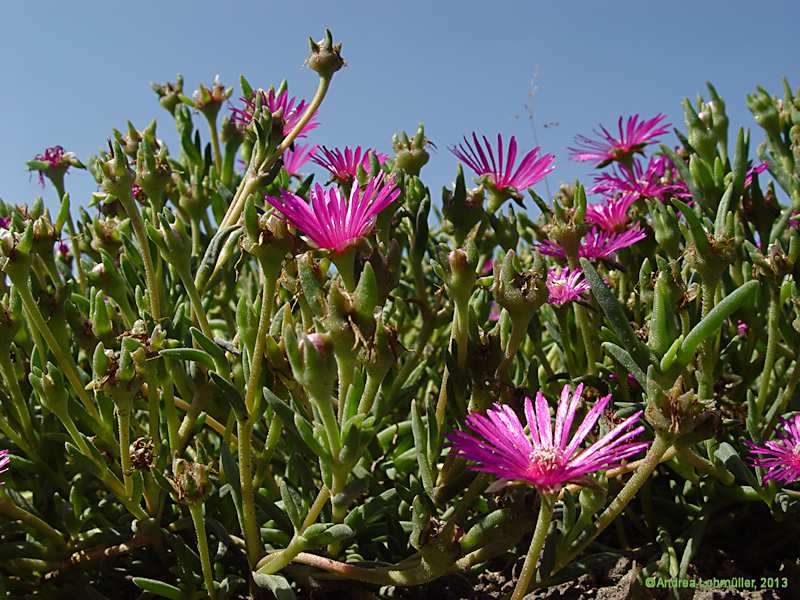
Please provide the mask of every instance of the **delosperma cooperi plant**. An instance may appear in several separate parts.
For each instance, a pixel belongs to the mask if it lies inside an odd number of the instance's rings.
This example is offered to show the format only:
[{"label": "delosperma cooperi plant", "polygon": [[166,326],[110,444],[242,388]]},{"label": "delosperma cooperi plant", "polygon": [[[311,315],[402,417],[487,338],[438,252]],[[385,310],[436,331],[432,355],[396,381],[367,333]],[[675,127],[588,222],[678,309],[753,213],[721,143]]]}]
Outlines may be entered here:
[{"label": "delosperma cooperi plant", "polygon": [[[758,511],[761,527],[775,523],[798,535],[800,328],[800,97],[786,84],[781,99],[759,88],[746,101],[766,139],[756,148],[745,127],[731,134],[725,104],[709,83],[710,101],[685,102],[682,130],[661,114],[620,116],[617,126],[578,136],[570,157],[595,166],[591,181],[561,186],[553,197],[542,197],[539,182],[558,173],[556,156],[510,135],[470,133],[450,143],[455,181],[434,197],[422,175],[434,144],[421,124],[414,134],[399,133],[383,148],[320,145],[314,135],[337,117],[324,109],[344,59],[329,33],[312,47],[307,63],[320,79],[313,98],[293,97],[287,84],[256,89],[242,76],[240,93],[216,80],[185,95],[183,79],[153,87],[181,143],[169,149],[152,125],[113,132],[108,147],[84,161],[57,145],[27,162],[57,204],[0,204],[0,597],[129,597],[294,598],[346,589],[392,598],[407,588],[464,580],[471,591],[487,571],[504,573],[496,593],[515,598],[581,575],[597,556],[635,556],[637,577],[685,575],[719,534],[712,525],[717,515]],[[69,172],[88,168],[99,186],[91,198],[69,197]]]}]

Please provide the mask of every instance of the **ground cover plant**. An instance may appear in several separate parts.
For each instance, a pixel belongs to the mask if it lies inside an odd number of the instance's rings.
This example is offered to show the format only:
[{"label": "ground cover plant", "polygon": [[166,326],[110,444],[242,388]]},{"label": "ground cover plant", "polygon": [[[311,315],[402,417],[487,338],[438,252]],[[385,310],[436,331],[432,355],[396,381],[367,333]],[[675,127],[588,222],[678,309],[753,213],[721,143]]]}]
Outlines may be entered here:
[{"label": "ground cover plant", "polygon": [[[261,89],[242,78],[238,93],[216,80],[186,96],[183,80],[152,86],[178,131],[180,147],[168,148],[152,125],[114,130],[106,148],[89,159],[52,146],[27,163],[60,206],[51,214],[42,201],[0,204],[0,598],[453,598],[592,597],[603,584],[619,597],[691,597],[692,589],[660,589],[657,581],[704,577],[748,577],[774,597],[788,597],[800,583],[797,540],[800,508],[800,418],[797,401],[800,337],[800,98],[786,82],[780,98],[759,87],[746,101],[766,139],[755,149],[748,130],[730,128],[723,100],[709,83],[708,97],[684,102],[685,124],[668,124],[664,115],[620,117],[618,124],[577,137],[569,158],[596,166],[592,182],[563,185],[551,199],[538,196],[532,187],[557,168],[555,156],[507,137],[466,132],[462,141],[433,143],[424,128],[394,136],[390,153],[363,147],[326,148],[314,145],[314,130],[329,118],[323,102],[345,60],[330,33],[312,46],[307,63],[320,79],[312,100],[293,98],[286,84]],[[455,181],[439,195],[424,185],[424,168],[432,152],[452,152]],[[99,185],[91,199],[69,198],[65,174],[87,168]],[[325,175],[305,175],[315,164]]]}]

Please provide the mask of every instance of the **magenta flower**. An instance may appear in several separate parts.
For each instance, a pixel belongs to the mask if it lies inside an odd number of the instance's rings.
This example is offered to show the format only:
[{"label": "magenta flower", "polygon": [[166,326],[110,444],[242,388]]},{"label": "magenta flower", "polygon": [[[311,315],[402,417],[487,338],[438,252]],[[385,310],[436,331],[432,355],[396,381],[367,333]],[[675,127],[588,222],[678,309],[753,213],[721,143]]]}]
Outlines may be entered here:
[{"label": "magenta flower", "polygon": [[354,150],[347,146],[342,150],[336,147],[332,150],[324,146],[311,157],[312,161],[324,168],[331,174],[332,180],[342,183],[350,183],[355,179],[359,165],[363,168],[365,172],[369,172],[370,166],[370,153],[374,154],[381,165],[388,159],[388,155],[369,148],[362,149],[359,145]]},{"label": "magenta flower", "polygon": [[632,166],[622,165],[617,165],[609,172],[600,174],[595,177],[595,185],[590,188],[590,193],[599,193],[607,195],[620,194],[628,194],[633,195],[637,198],[654,198],[666,202],[671,196],[687,200],[692,198],[685,183],[675,178],[675,173],[671,160],[664,156],[653,156],[649,161],[646,168],[637,160],[632,161]]},{"label": "magenta flower", "polygon": [[74,159],[74,155],[69,152],[65,152],[62,146],[58,145],[44,149],[44,153],[35,155],[35,160],[43,163],[47,163],[48,167],[43,169],[40,167],[34,167],[38,172],[39,184],[44,188],[45,182],[45,172],[51,169],[61,168],[66,172]]},{"label": "magenta flower", "polygon": [[493,300],[490,304],[489,320],[495,322],[500,321],[502,311],[502,307]]},{"label": "magenta flower", "polygon": [[746,173],[744,181],[744,186],[748,188],[751,184],[755,176],[762,173],[768,169],[768,165],[767,161],[762,163],[751,167]]},{"label": "magenta flower", "polygon": [[620,196],[607,198],[601,203],[587,205],[585,220],[588,222],[598,226],[605,231],[616,232],[623,231],[627,226],[629,222],[628,211],[631,205],[637,200],[637,196],[631,193],[627,193]]},{"label": "magenta flower", "polygon": [[10,227],[11,221],[11,217],[10,216],[8,217],[0,217],[0,229],[9,229]]},{"label": "magenta flower", "polygon": [[747,333],[749,326],[743,321],[738,319],[737,324],[737,335],[741,337],[744,337]]},{"label": "magenta flower", "polygon": [[[628,247],[645,238],[647,233],[636,226],[625,231],[619,232],[609,232],[593,228],[581,239],[578,255],[589,259],[595,259],[607,258],[620,250]],[[546,240],[538,243],[539,251],[544,254],[561,258],[565,258],[566,254],[563,248],[551,240]]]},{"label": "magenta flower", "polygon": [[[0,475],[1,475],[8,471],[10,463],[9,450],[0,450]],[[0,478],[0,486],[3,482]]]},{"label": "magenta flower", "polygon": [[555,156],[549,153],[538,157],[539,147],[534,148],[524,156],[515,171],[514,166],[517,154],[517,144],[515,136],[511,136],[507,153],[503,149],[502,135],[498,134],[497,139],[496,155],[486,136],[482,136],[484,147],[479,141],[477,135],[472,133],[472,143],[464,136],[464,143],[449,148],[452,153],[479,176],[487,178],[497,191],[518,193],[534,185],[554,169],[553,163]]},{"label": "magenta flower", "polygon": [[300,169],[310,160],[317,149],[317,145],[306,144],[304,145],[295,143],[292,148],[286,150],[282,156],[284,167],[289,175],[299,175]]},{"label": "magenta flower", "polygon": [[[790,216],[788,222],[788,226],[792,229],[800,229],[800,212],[796,211],[793,211]],[[10,223],[10,218],[9,221]]]},{"label": "magenta flower", "polygon": [[600,139],[594,139],[581,135],[576,137],[577,148],[569,148],[572,160],[581,161],[596,161],[598,168],[603,167],[615,161],[625,164],[629,164],[636,153],[643,154],[644,147],[654,142],[656,138],[668,132],[668,124],[660,124],[667,116],[659,114],[648,120],[639,121],[639,115],[630,116],[623,128],[623,117],[618,119],[618,137],[614,137],[604,126],[593,132]]},{"label": "magenta flower", "polygon": [[[241,97],[240,101],[245,105],[241,108],[231,108],[232,114],[232,120],[242,127],[246,127],[252,121],[256,106],[256,97],[260,94],[262,106],[266,107],[274,117],[279,117],[283,123],[282,129],[284,137],[296,127],[307,107],[306,100],[299,100],[295,97],[289,97],[286,89],[277,94],[272,87],[268,91],[260,90],[254,91],[250,98]],[[301,131],[298,137],[303,137],[310,131],[318,126],[315,113]]]},{"label": "magenta flower", "polygon": [[400,193],[392,174],[384,179],[384,173],[379,173],[376,177],[369,180],[362,191],[358,185],[353,185],[349,197],[344,196],[337,186],[325,190],[317,183],[310,192],[310,205],[300,196],[282,189],[279,198],[267,197],[267,201],[271,204],[295,227],[310,238],[318,247],[340,252],[347,249],[353,242],[367,235],[373,227],[376,216],[396,199]]},{"label": "magenta flower", "polygon": [[751,465],[768,470],[763,478],[765,482],[771,479],[785,484],[800,480],[800,414],[785,420],[781,424],[783,430],[775,439],[768,441],[761,445],[750,442],[745,442],[753,456],[751,460]]},{"label": "magenta flower", "polygon": [[599,399],[589,411],[572,436],[570,434],[575,416],[582,399],[583,384],[579,384],[570,398],[570,386],[565,384],[557,408],[554,432],[548,402],[540,392],[536,393],[535,408],[529,396],[525,398],[525,413],[529,430],[527,435],[519,419],[509,406],[496,404],[484,415],[474,412],[467,415],[466,423],[473,433],[459,430],[450,435],[455,451],[466,459],[478,463],[471,469],[494,474],[501,478],[526,482],[545,492],[556,490],[565,483],[577,480],[593,472],[612,468],[647,447],[648,443],[631,441],[645,430],[643,426],[634,426],[643,412],[638,412],[624,420],[584,450],[579,451],[579,447],[592,430],[611,399],[611,394]]},{"label": "magenta flower", "polygon": [[559,306],[580,299],[583,294],[590,290],[590,285],[584,280],[582,271],[579,269],[572,270],[568,267],[559,268],[554,266],[548,273],[546,284],[549,292],[549,296],[548,303]]}]

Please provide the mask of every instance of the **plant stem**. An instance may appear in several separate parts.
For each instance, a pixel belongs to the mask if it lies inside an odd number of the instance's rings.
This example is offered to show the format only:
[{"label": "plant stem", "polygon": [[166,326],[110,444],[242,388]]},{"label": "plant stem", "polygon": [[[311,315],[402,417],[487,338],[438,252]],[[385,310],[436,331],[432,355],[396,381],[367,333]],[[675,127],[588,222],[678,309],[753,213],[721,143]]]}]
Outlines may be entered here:
[{"label": "plant stem", "polygon": [[188,506],[196,532],[198,546],[198,550],[200,557],[202,570],[206,588],[210,599],[214,600],[215,596],[215,590],[213,574],[204,519],[202,502],[192,502]]},{"label": "plant stem", "polygon": [[197,289],[191,276],[187,273],[185,277],[181,277],[192,307],[193,312],[204,335],[210,339],[213,339],[213,333],[210,327],[207,316]]},{"label": "plant stem", "polygon": [[237,424],[237,434],[240,483],[242,494],[242,509],[244,525],[244,533],[249,564],[255,566],[262,553],[261,546],[260,531],[257,521],[254,496],[252,468],[252,442],[251,438],[252,424],[238,419]]},{"label": "plant stem", "polygon": [[158,279],[155,274],[154,265],[150,251],[149,240],[139,211],[134,200],[129,192],[125,197],[120,197],[120,201],[125,209],[129,217],[142,253],[142,261],[144,265],[146,282],[150,299],[150,308],[153,319],[157,323],[161,321],[160,298],[160,284]]},{"label": "plant stem", "polygon": [[206,114],[206,119],[208,124],[214,161],[217,173],[221,173],[222,165],[222,157],[220,149],[219,137],[216,124],[216,113],[213,118]]},{"label": "plant stem", "polygon": [[657,432],[653,442],[638,468],[626,483],[611,503],[600,516],[595,523],[593,528],[584,538],[580,544],[558,560],[552,572],[556,572],[563,568],[592,543],[624,509],[646,482],[660,462],[663,455],[671,447],[671,440],[667,439],[664,435]]},{"label": "plant stem", "polygon": [[511,329],[508,342],[504,356],[497,368],[494,376],[499,380],[504,377],[508,368],[512,363],[521,344],[527,334],[527,328],[531,318],[525,319],[523,322],[517,317],[511,319]]},{"label": "plant stem", "polygon": [[33,326],[45,340],[48,349],[53,355],[58,365],[62,370],[89,414],[102,426],[102,421],[99,412],[86,391],[78,373],[78,368],[71,356],[66,354],[47,325],[42,314],[31,293],[27,282],[16,282],[16,287],[24,308]]},{"label": "plant stem", "polygon": [[20,386],[16,376],[16,372],[11,362],[9,348],[2,348],[0,351],[0,374],[5,382],[11,396],[13,407],[25,438],[34,444],[35,440],[30,413],[24,400]]},{"label": "plant stem", "polygon": [[117,404],[117,411],[119,431],[120,462],[121,466],[126,497],[130,500],[133,495],[133,469],[130,454],[130,430],[131,408],[131,399],[127,398]]},{"label": "plant stem", "polygon": [[774,287],[770,289],[770,298],[768,312],[766,353],[759,383],[759,390],[756,402],[757,415],[755,416],[759,422],[764,411],[766,404],[772,372],[774,367],[779,336],[780,300],[778,291]]},{"label": "plant stem", "polygon": [[0,513],[13,520],[18,520],[39,532],[52,542],[59,549],[65,548],[66,544],[62,533],[55,529],[46,522],[37,516],[25,510],[8,498],[4,497],[0,497]]},{"label": "plant stem", "polygon": [[[716,336],[710,336],[708,339],[704,340],[701,347],[700,362],[700,373],[698,379],[698,396],[701,400],[706,399],[711,399],[713,395],[714,371],[716,360],[715,354],[713,350]],[[702,295],[701,318],[705,318],[715,305],[715,296],[718,280],[715,276],[707,275],[703,279],[701,289]]]},{"label": "plant stem", "polygon": [[554,499],[550,494],[540,493],[540,504],[539,513],[536,526],[526,558],[518,581],[512,594],[511,600],[520,600],[525,596],[535,572],[537,563],[543,549],[549,529],[554,506]]}]

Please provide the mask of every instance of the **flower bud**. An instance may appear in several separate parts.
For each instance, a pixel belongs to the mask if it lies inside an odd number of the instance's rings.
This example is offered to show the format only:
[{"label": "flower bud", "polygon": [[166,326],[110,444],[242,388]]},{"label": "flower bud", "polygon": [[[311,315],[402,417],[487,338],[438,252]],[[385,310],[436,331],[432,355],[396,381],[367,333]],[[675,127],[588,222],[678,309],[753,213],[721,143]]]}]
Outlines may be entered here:
[{"label": "flower bud", "polygon": [[183,93],[183,78],[181,74],[177,74],[175,83],[169,82],[163,84],[151,83],[151,88],[155,91],[159,98],[160,103],[168,112],[174,116],[175,109],[181,102],[181,96]]},{"label": "flower bud", "polygon": [[326,30],[326,35],[324,39],[318,42],[314,42],[313,38],[309,38],[309,42],[311,54],[306,61],[310,68],[318,73],[322,78],[331,79],[332,75],[346,65],[341,55],[342,43],[333,44],[332,34],[330,30]]},{"label": "flower bud", "polygon": [[533,267],[530,271],[521,271],[520,258],[510,249],[502,261],[496,260],[494,266],[494,277],[492,290],[495,301],[509,312],[512,319],[529,320],[540,306],[547,302],[549,294],[546,284],[547,273],[545,265],[538,253],[534,256]]},{"label": "flower bud", "polygon": [[412,141],[404,131],[399,134],[395,134],[392,139],[392,147],[396,154],[395,161],[395,165],[400,169],[411,175],[418,176],[422,168],[428,161],[430,156],[426,148],[429,145],[434,145],[426,137],[424,131],[424,124],[420,122],[416,134]]}]

